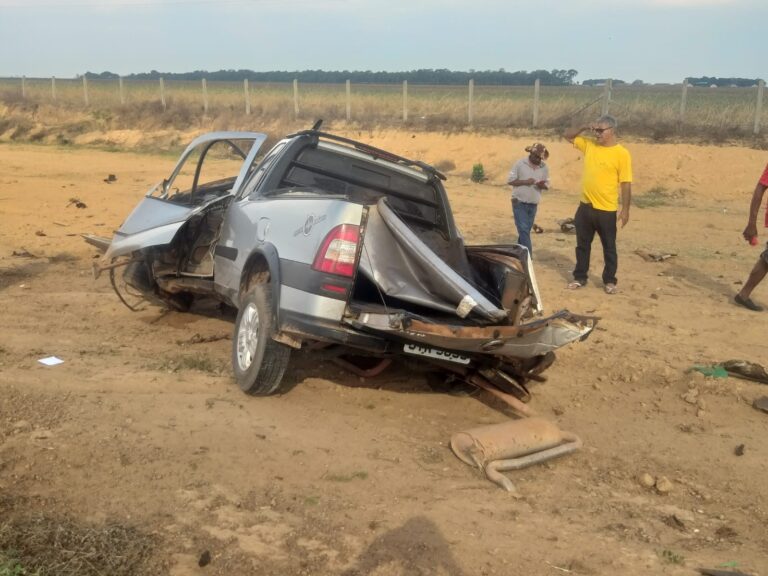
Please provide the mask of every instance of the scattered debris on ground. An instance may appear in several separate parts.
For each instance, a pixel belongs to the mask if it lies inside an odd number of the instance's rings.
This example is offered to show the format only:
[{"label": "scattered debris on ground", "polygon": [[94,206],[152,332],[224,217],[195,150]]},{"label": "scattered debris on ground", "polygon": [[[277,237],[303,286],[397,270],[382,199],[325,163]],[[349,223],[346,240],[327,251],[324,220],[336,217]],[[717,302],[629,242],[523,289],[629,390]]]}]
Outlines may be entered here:
[{"label": "scattered debris on ground", "polygon": [[641,249],[636,249],[634,253],[638,255],[646,261],[649,262],[662,262],[677,256],[677,253],[670,253],[655,251],[649,251]]}]

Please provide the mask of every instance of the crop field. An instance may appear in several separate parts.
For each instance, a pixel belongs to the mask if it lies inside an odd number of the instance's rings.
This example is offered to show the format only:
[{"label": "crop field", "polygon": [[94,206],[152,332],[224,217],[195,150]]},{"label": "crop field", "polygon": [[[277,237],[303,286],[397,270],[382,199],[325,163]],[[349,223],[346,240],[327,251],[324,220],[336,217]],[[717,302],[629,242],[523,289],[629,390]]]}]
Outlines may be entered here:
[{"label": "crop field", "polygon": [[[162,111],[170,113],[182,110],[188,115],[249,117],[281,121],[324,119],[328,121],[349,121],[361,126],[394,126],[404,123],[427,129],[460,129],[469,125],[482,129],[533,128],[535,89],[531,86],[473,86],[470,106],[470,88],[466,86],[384,85],[351,84],[348,96],[345,84],[298,84],[296,94],[291,83],[249,83],[247,93],[243,82],[207,82],[206,92],[199,81],[154,81],[125,80],[121,91],[118,80],[88,80],[86,87],[81,79],[24,79],[0,79],[0,98],[7,102],[28,102],[103,111],[147,104],[160,105]],[[689,86],[684,108],[682,104],[683,85],[647,86],[618,85],[613,87],[608,104],[609,112],[618,117],[623,133],[662,139],[671,135],[701,137],[717,140],[753,137],[756,126],[763,135],[768,129],[768,105],[763,106],[758,118],[758,88],[706,88]],[[536,129],[556,129],[569,123],[586,121],[599,115],[604,108],[604,87],[576,86],[561,87],[541,86]]]}]

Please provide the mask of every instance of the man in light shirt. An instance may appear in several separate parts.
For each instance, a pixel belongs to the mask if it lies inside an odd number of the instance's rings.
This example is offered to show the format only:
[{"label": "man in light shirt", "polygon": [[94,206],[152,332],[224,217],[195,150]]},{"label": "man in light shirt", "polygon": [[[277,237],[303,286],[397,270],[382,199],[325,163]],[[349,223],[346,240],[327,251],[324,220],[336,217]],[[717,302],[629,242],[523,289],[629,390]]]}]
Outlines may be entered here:
[{"label": "man in light shirt", "polygon": [[512,198],[512,207],[515,224],[518,232],[518,244],[525,246],[531,256],[533,252],[530,234],[534,224],[537,209],[541,199],[541,193],[549,188],[549,173],[548,168],[544,161],[549,157],[549,152],[543,144],[536,143],[524,149],[529,153],[528,157],[519,160],[513,165],[508,178],[508,184],[513,187]]}]

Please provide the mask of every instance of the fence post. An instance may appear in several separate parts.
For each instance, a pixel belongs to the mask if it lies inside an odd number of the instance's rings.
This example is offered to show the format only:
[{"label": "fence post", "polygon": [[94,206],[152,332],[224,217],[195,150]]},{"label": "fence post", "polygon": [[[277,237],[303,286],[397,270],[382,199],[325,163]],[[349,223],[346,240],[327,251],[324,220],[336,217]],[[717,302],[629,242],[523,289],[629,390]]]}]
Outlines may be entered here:
[{"label": "fence post", "polygon": [[165,94],[164,81],[163,77],[160,77],[159,80],[160,96],[161,100],[161,104],[164,111],[166,110],[166,103]]},{"label": "fence post", "polygon": [[119,100],[121,105],[125,105],[125,101],[124,84],[123,78],[120,76],[118,77],[119,89]]},{"label": "fence post", "polygon": [[55,101],[57,99],[56,90],[55,77],[51,77],[51,91],[52,99]]},{"label": "fence post", "polygon": [[688,82],[688,78],[685,78],[682,85],[682,91],[680,108],[679,119],[679,124],[681,127],[684,122],[686,110],[687,102],[687,95],[689,83]]},{"label": "fence post", "polygon": [[532,127],[535,128],[538,126],[539,112],[540,83],[540,80],[538,77],[535,81],[534,88],[533,116],[532,123]]},{"label": "fence post", "polygon": [[346,121],[350,123],[351,117],[351,84],[348,78],[346,81]]},{"label": "fence post", "polygon": [[202,86],[203,100],[204,114],[207,115],[209,106],[208,107],[208,102],[207,83],[206,78],[202,78]]},{"label": "fence post", "polygon": [[249,82],[246,77],[244,80],[244,89],[245,107],[245,111],[246,115],[250,115],[251,111],[250,103],[249,86]]},{"label": "fence post", "polygon": [[468,124],[471,126],[473,123],[473,102],[474,84],[474,80],[470,78],[469,83],[468,106]]},{"label": "fence post", "polygon": [[25,76],[21,76],[21,83],[22,99],[26,99],[26,85]]},{"label": "fence post", "polygon": [[89,98],[88,89],[87,76],[83,74],[82,80],[83,80],[84,102],[86,107],[90,106],[89,105]]},{"label": "fence post", "polygon": [[602,108],[601,115],[605,115],[608,114],[609,110],[612,92],[612,79],[607,79],[605,83],[602,102]]},{"label": "fence post", "polygon": [[759,80],[757,94],[756,111],[754,127],[754,133],[755,135],[759,134],[760,130],[761,119],[762,113],[763,97],[765,86],[765,80]]},{"label": "fence post", "polygon": [[298,80],[294,78],[293,83],[294,109],[294,119],[298,119],[299,113],[299,101],[298,84]]},{"label": "fence post", "polygon": [[403,84],[403,122],[407,124],[408,118],[408,81],[404,79]]}]

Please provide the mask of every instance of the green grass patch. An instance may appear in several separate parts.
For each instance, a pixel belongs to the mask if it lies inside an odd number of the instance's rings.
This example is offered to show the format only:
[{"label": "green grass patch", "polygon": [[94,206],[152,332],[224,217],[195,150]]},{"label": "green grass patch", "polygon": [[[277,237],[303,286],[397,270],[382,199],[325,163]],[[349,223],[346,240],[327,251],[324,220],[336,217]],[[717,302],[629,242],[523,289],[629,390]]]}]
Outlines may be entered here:
[{"label": "green grass patch", "polygon": [[323,479],[334,482],[350,482],[354,480],[364,480],[368,478],[368,473],[365,471],[355,471],[350,474],[346,475],[342,474],[326,474]]},{"label": "green grass patch", "polygon": [[194,370],[215,375],[219,375],[223,374],[226,368],[221,362],[204,355],[196,355],[194,356],[178,356],[161,359],[157,363],[150,365],[151,369],[167,372],[176,372]]},{"label": "green grass patch", "polygon": [[673,551],[668,549],[664,549],[659,552],[659,557],[665,562],[671,564],[682,565],[685,560],[684,556]]},{"label": "green grass patch", "polygon": [[657,186],[640,195],[635,195],[632,199],[632,204],[640,208],[649,208],[674,204],[685,198],[687,194],[687,190],[683,189],[669,190],[661,186]]},{"label": "green grass patch", "polygon": [[6,551],[0,550],[0,576],[37,576],[38,572],[37,571],[33,572],[27,570],[16,557],[16,553],[13,551]]}]

